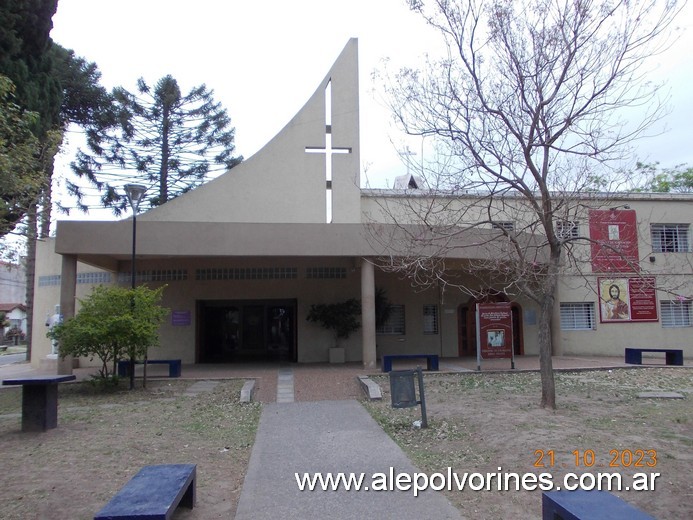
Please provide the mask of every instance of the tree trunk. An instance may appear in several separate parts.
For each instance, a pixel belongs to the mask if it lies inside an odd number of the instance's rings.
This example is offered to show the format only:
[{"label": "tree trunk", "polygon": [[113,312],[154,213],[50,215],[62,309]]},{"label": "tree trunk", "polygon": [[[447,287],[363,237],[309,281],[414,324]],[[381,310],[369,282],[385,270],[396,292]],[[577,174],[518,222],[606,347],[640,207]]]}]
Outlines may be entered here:
[{"label": "tree trunk", "polygon": [[553,311],[553,303],[554,299],[553,295],[547,295],[544,301],[541,305],[539,320],[539,331],[538,338],[539,342],[540,364],[541,386],[542,391],[541,404],[542,408],[547,408],[556,409],[555,385],[552,361],[551,319]]},{"label": "tree trunk", "polygon": [[27,348],[26,355],[26,360],[31,362],[32,352],[32,335],[34,316],[34,288],[35,274],[36,252],[37,226],[37,212],[36,205],[32,204],[27,213],[27,253],[25,265],[26,279],[26,295],[25,299],[27,308],[26,313],[27,326],[26,339]]},{"label": "tree trunk", "polygon": [[552,247],[547,272],[543,289],[544,297],[540,307],[540,313],[538,325],[539,330],[538,334],[540,361],[540,369],[542,393],[541,404],[543,408],[556,409],[556,401],[555,384],[552,360],[553,349],[552,344],[551,324],[555,302],[555,293],[557,287],[561,253],[560,246]]}]

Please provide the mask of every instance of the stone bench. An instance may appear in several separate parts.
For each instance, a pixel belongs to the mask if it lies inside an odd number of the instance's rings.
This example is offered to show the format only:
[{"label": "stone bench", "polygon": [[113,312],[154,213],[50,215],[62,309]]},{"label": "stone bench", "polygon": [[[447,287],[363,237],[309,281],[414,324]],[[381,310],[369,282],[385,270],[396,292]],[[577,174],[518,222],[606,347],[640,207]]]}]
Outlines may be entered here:
[{"label": "stone bench", "polygon": [[654,518],[614,495],[605,491],[592,491],[577,490],[573,491],[559,491],[543,492],[542,497],[542,520],[655,520]]},{"label": "stone bench", "polygon": [[[169,364],[169,377],[180,377],[182,370],[182,363],[180,359],[163,360],[159,359],[150,359],[146,360],[146,365],[155,364]],[[129,377],[130,360],[120,360],[117,367],[118,377]],[[134,364],[144,364],[144,361],[137,360]]]},{"label": "stone bench", "polygon": [[636,348],[630,347],[625,349],[625,363],[630,364],[642,364],[642,353],[646,352],[665,353],[665,361],[666,365],[670,365],[683,366],[683,349],[671,349],[649,348]]},{"label": "stone bench", "polygon": [[133,520],[137,519],[160,520],[169,520],[179,504],[191,509],[195,506],[196,496],[196,464],[170,464],[147,466],[143,467],[95,516],[93,520]]},{"label": "stone bench", "polygon": [[392,371],[392,364],[393,360],[410,359],[426,359],[427,363],[427,369],[430,371],[439,371],[439,357],[435,354],[396,354],[392,355],[382,355],[382,372],[388,372]]}]

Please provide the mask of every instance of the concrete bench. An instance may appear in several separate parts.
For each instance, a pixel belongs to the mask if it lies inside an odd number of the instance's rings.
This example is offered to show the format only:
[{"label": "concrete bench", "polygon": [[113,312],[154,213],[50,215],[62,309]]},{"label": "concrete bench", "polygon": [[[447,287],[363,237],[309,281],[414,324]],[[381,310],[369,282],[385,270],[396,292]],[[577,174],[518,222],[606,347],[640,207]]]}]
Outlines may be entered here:
[{"label": "concrete bench", "polygon": [[93,520],[134,520],[138,519],[161,520],[169,520],[179,504],[191,509],[195,506],[196,496],[196,464],[171,464],[163,465],[144,466],[99,512]]},{"label": "concrete bench", "polygon": [[642,365],[642,353],[646,352],[665,353],[665,361],[666,365],[672,365],[683,366],[683,349],[669,349],[647,348],[634,348],[625,348],[625,363],[630,364],[635,364]]},{"label": "concrete bench", "polygon": [[58,389],[58,383],[75,380],[76,375],[56,375],[52,376],[33,376],[15,379],[4,379],[2,385],[22,385],[22,432],[41,432],[57,427]]},{"label": "concrete bench", "polygon": [[559,491],[543,492],[542,497],[542,520],[656,520],[652,517],[607,491],[592,491],[576,490],[574,491]]},{"label": "concrete bench", "polygon": [[[182,368],[182,364],[180,359],[164,360],[156,359],[152,360],[148,359],[145,364],[169,364],[169,377],[181,377]],[[119,377],[128,377],[129,375],[130,360],[119,360],[117,369]],[[145,362],[137,360],[134,364],[142,364]]]},{"label": "concrete bench", "polygon": [[397,354],[393,355],[382,355],[382,372],[388,372],[392,371],[392,364],[393,360],[410,359],[426,359],[427,363],[427,369],[430,371],[439,371],[439,357],[435,354]]}]

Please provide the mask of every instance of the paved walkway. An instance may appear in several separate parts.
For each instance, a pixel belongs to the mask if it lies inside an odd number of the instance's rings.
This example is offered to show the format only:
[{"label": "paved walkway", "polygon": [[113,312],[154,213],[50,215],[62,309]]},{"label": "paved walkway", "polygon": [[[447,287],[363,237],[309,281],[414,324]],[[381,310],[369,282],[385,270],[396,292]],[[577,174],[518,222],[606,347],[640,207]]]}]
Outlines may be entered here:
[{"label": "paved walkway", "polygon": [[263,409],[257,434],[237,510],[236,520],[271,519],[275,518],[332,519],[392,518],[405,519],[461,519],[460,514],[441,493],[427,492],[415,497],[411,491],[346,491],[342,488],[336,491],[300,491],[294,473],[348,473],[365,474],[363,485],[370,485],[370,475],[377,473],[389,474],[390,468],[396,473],[414,474],[417,470],[405,455],[359,403],[353,400],[331,401],[268,404]]}]

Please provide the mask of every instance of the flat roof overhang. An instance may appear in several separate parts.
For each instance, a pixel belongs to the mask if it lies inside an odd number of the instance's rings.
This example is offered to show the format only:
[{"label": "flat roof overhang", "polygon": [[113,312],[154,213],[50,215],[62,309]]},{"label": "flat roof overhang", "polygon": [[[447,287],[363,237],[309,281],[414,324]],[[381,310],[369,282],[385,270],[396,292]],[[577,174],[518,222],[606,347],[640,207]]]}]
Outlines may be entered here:
[{"label": "flat roof overhang", "polygon": [[[410,248],[413,238],[432,236],[425,227],[410,225],[347,223],[242,223],[137,221],[137,258],[208,257],[362,257],[403,256],[405,250],[415,254],[435,254],[444,245],[447,259],[487,259],[493,256],[483,244],[498,236],[496,231],[480,229],[460,229],[452,240],[448,234],[443,245],[435,240],[423,239]],[[74,255],[82,262],[106,269],[115,270],[119,262],[130,260],[132,252],[132,219],[116,221],[60,221],[57,226],[55,252],[64,255]]]}]

